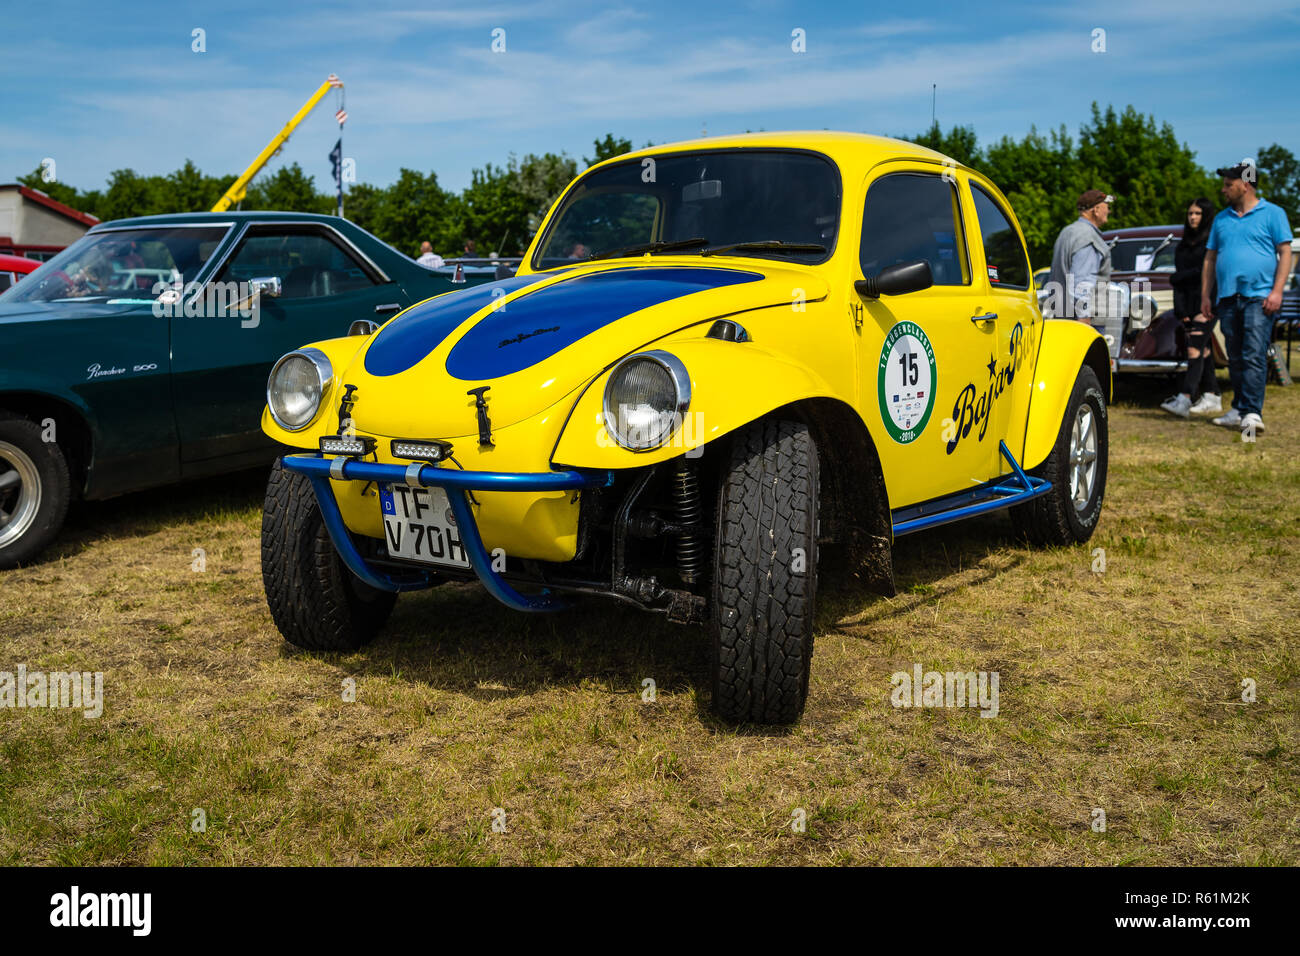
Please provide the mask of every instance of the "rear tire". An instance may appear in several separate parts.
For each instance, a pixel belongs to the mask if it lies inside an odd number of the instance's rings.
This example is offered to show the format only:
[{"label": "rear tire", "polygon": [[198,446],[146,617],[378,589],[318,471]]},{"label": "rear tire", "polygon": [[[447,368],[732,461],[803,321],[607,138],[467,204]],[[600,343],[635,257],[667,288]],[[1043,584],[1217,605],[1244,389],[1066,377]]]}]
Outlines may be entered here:
[{"label": "rear tire", "polygon": [[756,421],[734,435],[719,492],[711,612],[713,656],[713,711],[727,721],[786,725],[798,720],[804,708],[810,675],[817,572],[819,465],[817,449],[805,425],[788,421]]},{"label": "rear tire", "polygon": [[357,578],[341,561],[326,528],[309,478],[287,470],[277,460],[270,473],[264,506],[261,549],[263,580],[268,606],[276,626],[288,642],[304,649],[320,651],[353,651],[369,642],[384,626],[394,606],[397,594],[374,589]]},{"label": "rear tire", "polygon": [[25,418],[0,410],[0,569],[9,569],[32,560],[52,542],[64,525],[72,493],[70,470],[66,459],[58,444],[44,440],[42,426]]},{"label": "rear tire", "polygon": [[1018,533],[1033,544],[1063,546],[1086,542],[1093,533],[1101,515],[1108,465],[1108,433],[1106,399],[1096,373],[1085,365],[1076,379],[1057,439],[1047,460],[1028,473],[1053,482],[1049,492],[1011,510],[1011,516]]}]

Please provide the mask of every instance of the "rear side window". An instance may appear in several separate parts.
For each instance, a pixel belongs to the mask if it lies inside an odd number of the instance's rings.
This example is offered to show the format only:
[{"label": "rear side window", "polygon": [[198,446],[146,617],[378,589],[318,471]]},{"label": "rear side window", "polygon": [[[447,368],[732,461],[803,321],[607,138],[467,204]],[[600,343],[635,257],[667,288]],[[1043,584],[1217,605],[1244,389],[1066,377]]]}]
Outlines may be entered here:
[{"label": "rear side window", "polygon": [[0,291],[2,291],[14,284],[14,273],[0,271]]},{"label": "rear side window", "polygon": [[972,184],[972,195],[980,228],[986,261],[985,265],[990,283],[996,288],[1028,289],[1030,282],[1030,274],[1026,253],[1015,228],[993,199],[978,185]]},{"label": "rear side window", "polygon": [[864,276],[875,276],[888,266],[920,259],[929,261],[935,285],[967,285],[970,274],[955,186],[937,175],[900,173],[883,177],[870,186],[864,205],[860,261]]},{"label": "rear side window", "polygon": [[283,299],[319,298],[371,287],[375,283],[363,265],[326,235],[313,231],[294,229],[282,232],[257,229],[245,238],[220,277],[223,281],[246,282],[254,278],[276,276],[282,279]]}]

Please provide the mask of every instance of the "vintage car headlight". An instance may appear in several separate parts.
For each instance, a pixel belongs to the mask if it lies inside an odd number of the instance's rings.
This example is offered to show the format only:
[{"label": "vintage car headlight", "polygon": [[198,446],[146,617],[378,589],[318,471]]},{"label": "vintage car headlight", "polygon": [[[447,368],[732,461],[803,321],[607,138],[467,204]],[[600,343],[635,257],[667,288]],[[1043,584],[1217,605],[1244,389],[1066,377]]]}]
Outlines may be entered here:
[{"label": "vintage car headlight", "polygon": [[312,347],[288,353],[278,360],[270,374],[267,387],[268,408],[275,422],[287,431],[298,431],[308,426],[316,415],[332,381],[332,367],[327,355]]},{"label": "vintage car headlight", "polygon": [[1158,304],[1152,295],[1145,293],[1139,293],[1132,296],[1130,302],[1129,314],[1132,328],[1137,329],[1146,329],[1159,312]]},{"label": "vintage car headlight", "polygon": [[607,431],[620,446],[635,451],[650,450],[663,445],[680,425],[691,398],[689,375],[680,360],[667,352],[655,350],[633,355],[622,361],[610,375],[604,394],[604,420]]}]

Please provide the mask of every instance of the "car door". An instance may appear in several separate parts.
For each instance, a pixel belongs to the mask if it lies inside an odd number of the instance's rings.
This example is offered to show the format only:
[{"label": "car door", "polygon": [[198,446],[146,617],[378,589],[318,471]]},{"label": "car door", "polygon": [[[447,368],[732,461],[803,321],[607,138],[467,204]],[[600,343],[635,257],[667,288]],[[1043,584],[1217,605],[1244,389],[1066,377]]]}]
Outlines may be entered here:
[{"label": "car door", "polygon": [[991,311],[987,287],[973,281],[965,210],[955,172],[924,163],[891,163],[875,169],[868,180],[863,207],[858,267],[861,277],[875,277],[887,266],[923,259],[929,263],[934,281],[932,287],[903,295],[860,298],[864,308],[859,366],[862,407],[878,409],[877,443],[884,468],[891,506],[896,508],[967,489],[996,475],[996,443],[981,439],[987,409],[980,399],[989,380],[996,342],[995,321],[972,321]]},{"label": "car door", "polygon": [[[1023,455],[1028,408],[1032,395],[1032,380],[1043,321],[1037,302],[1023,239],[1005,202],[990,184],[971,176],[967,183],[967,194],[972,207],[972,238],[981,267],[976,269],[975,282],[984,285],[992,313],[996,314],[996,366],[988,401],[990,424],[982,439],[995,447],[998,440],[1005,440],[1011,453],[1020,461]],[[1010,471],[1009,465],[1002,463],[1001,471]]]},{"label": "car door", "polygon": [[[345,335],[354,319],[385,320],[411,301],[403,289],[329,226],[315,223],[260,223],[249,225],[227,260],[203,291],[202,315],[173,319],[173,374],[183,467],[190,474],[213,470],[221,462],[240,456],[254,460],[271,446],[259,430],[267,379],[273,363],[284,354],[311,342]],[[255,311],[249,308],[250,283],[256,279],[278,279],[280,295],[260,294]]]}]

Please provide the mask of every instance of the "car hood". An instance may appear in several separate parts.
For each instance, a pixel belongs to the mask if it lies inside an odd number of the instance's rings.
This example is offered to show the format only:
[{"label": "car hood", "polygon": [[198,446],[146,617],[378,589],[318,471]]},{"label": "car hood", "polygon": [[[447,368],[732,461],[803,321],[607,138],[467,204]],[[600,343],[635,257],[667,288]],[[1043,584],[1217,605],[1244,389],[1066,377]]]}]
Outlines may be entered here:
[{"label": "car hood", "polygon": [[645,264],[599,263],[519,276],[439,296],[413,306],[375,333],[338,380],[340,386],[355,385],[352,415],[357,427],[364,432],[406,438],[452,438],[476,433],[475,399],[468,392],[488,385],[487,402],[494,429],[532,417],[574,391],[624,355],[682,328],[724,315],[825,297],[828,287],[811,272],[746,259],[745,264],[705,265],[694,262],[653,260]]},{"label": "car hood", "polygon": [[107,302],[94,302],[90,303],[74,301],[46,302],[0,302],[0,323],[13,323],[54,319],[99,318],[149,306],[150,303],[137,300],[111,300]]}]

